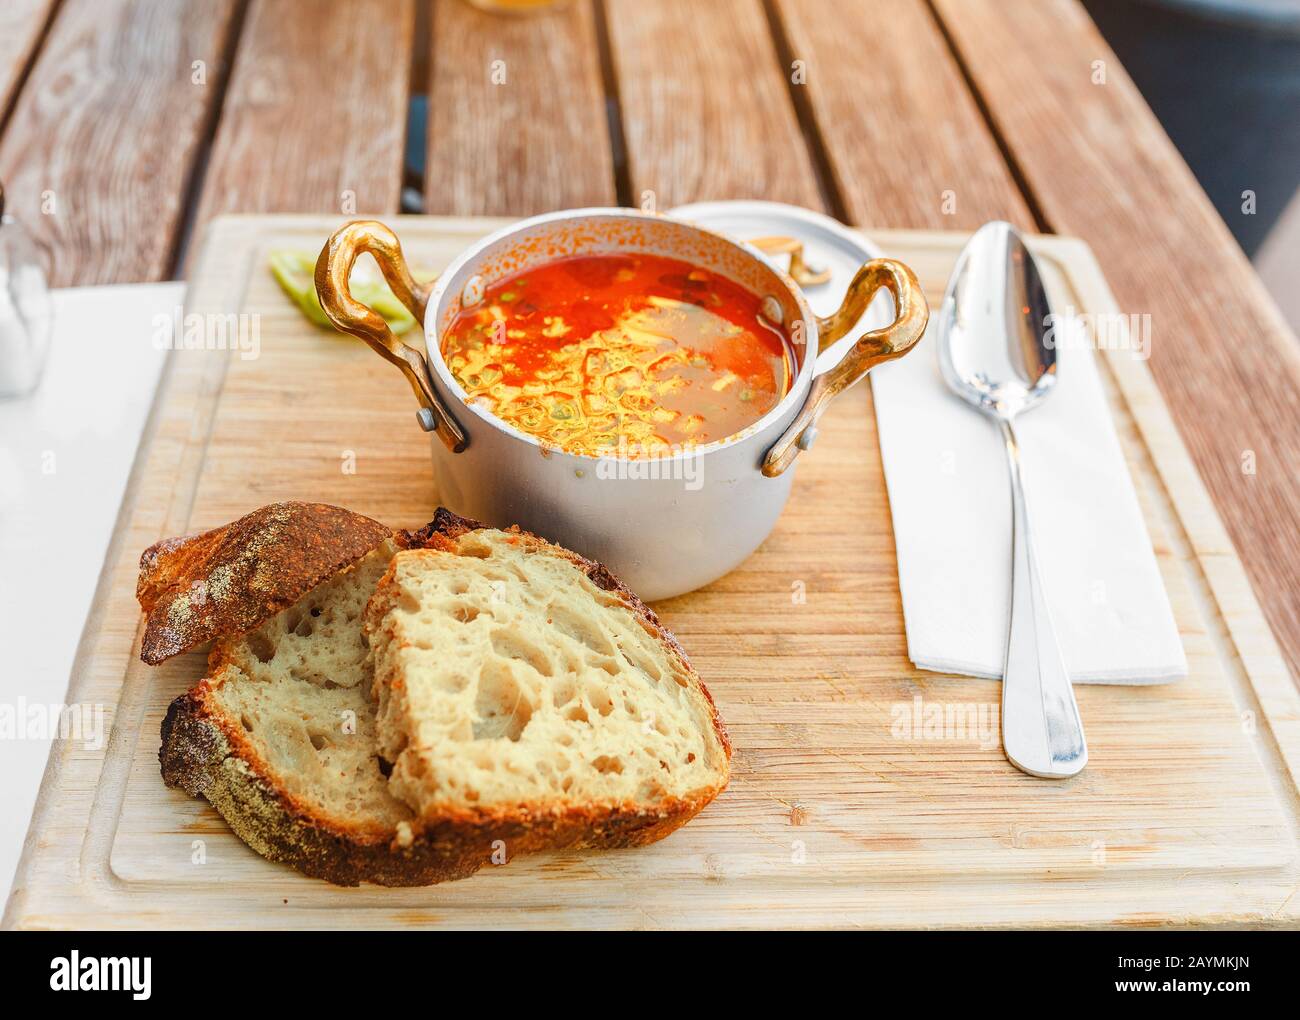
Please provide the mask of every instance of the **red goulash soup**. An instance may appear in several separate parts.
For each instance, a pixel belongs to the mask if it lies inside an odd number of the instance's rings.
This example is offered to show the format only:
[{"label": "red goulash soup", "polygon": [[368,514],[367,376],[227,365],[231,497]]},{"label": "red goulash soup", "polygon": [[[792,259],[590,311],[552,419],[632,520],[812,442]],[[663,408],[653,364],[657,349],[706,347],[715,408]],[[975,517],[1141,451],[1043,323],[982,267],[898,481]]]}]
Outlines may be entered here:
[{"label": "red goulash soup", "polygon": [[789,389],[793,360],[786,336],[760,312],[761,299],[725,278],[682,261],[648,254],[608,254],[565,258],[510,276],[488,288],[483,302],[459,313],[442,338],[441,355],[472,402],[517,428],[574,454],[635,456],[669,453],[672,447],[708,444],[737,433],[770,411]]}]

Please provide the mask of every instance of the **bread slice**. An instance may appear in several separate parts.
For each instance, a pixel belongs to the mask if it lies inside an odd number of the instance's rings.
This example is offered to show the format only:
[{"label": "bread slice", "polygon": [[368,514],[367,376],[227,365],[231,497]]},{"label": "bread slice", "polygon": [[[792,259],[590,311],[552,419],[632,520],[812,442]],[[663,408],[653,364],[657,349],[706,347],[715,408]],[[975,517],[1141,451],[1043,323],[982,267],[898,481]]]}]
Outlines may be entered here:
[{"label": "bread slice", "polygon": [[398,546],[390,539],[359,561],[308,592],[301,600],[244,635],[217,639],[209,655],[209,676],[172,704],[163,723],[160,760],[165,783],[209,800],[241,838],[264,857],[290,863],[310,875],[347,882],[351,873],[367,868],[367,853],[382,866],[399,822],[411,818],[411,812],[390,794],[377,749],[373,706],[369,694],[372,671],[361,633],[361,612]]},{"label": "bread slice", "polygon": [[[209,656],[209,677],[172,703],[163,724],[160,757],[164,782],[209,800],[242,839],[262,855],[339,884],[417,885],[468,876],[504,847],[507,857],[544,846],[633,846],[658,839],[685,822],[725,785],[730,746],[706,692],[657,618],[599,566],[519,532],[495,532],[441,510],[421,532],[391,532],[346,511],[309,504],[281,504],[257,512],[265,528],[246,519],[216,531],[245,536],[237,548],[206,535],[159,545],[143,557],[140,591],[186,593],[214,588],[209,570],[236,561],[247,578],[278,576],[277,599],[265,599],[265,585],[244,588],[250,606],[223,608],[226,618],[256,619],[250,630],[216,637]],[[436,811],[404,777],[419,759],[408,753],[400,780],[384,749],[400,742],[396,726],[378,727],[373,699],[374,658],[361,622],[369,619],[374,633],[386,632],[387,609],[364,609],[382,575],[389,593],[407,572],[394,564],[420,561],[423,548],[450,565],[473,559],[479,546],[470,534],[487,543],[521,543],[577,575],[579,589],[623,620],[637,620],[633,653],[685,680],[691,695],[678,697],[682,720],[693,720],[712,766],[706,780],[640,791],[640,800],[596,789],[558,801],[496,798],[487,806],[444,804],[449,810]],[[272,536],[301,535],[324,522],[342,529],[338,571],[320,582],[313,580],[322,556],[288,556]],[[195,627],[150,646],[146,627],[146,649],[186,647],[197,631]],[[479,743],[475,753],[517,743],[504,733]],[[485,714],[484,736],[515,710]],[[667,739],[660,733],[639,743],[644,749]],[[373,547],[361,550],[357,534],[369,534]],[[316,533],[320,547],[330,548],[329,531]],[[189,566],[176,564],[181,551]]]},{"label": "bread slice", "polygon": [[416,813],[415,831],[458,830],[476,834],[480,848],[500,839],[508,854],[551,845],[626,845],[658,839],[691,818],[727,784],[730,748],[711,698],[676,642],[649,609],[598,566],[524,532],[483,529],[465,531],[433,547],[397,553],[366,610],[365,627],[374,656],[379,753],[393,764],[388,789]]},{"label": "bread slice", "polygon": [[142,556],[136,596],[147,616],[141,658],[153,665],[221,636],[244,633],[295,602],[309,589],[362,558],[394,535],[391,529],[367,517],[327,504],[284,502],[260,508],[230,524],[200,534],[165,540],[147,549]]}]

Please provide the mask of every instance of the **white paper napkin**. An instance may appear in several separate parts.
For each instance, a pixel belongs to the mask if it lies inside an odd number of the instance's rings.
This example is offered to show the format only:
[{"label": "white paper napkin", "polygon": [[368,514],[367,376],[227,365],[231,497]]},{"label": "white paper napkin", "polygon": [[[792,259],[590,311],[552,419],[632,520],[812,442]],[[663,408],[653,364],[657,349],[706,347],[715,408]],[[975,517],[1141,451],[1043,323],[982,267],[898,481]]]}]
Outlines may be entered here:
[{"label": "white paper napkin", "polygon": [[[1016,421],[1033,536],[1047,598],[1070,677],[1077,682],[1140,684],[1165,682],[1187,674],[1186,659],[1098,373],[1094,352],[1076,333],[1058,348],[1058,382],[1051,396]],[[986,677],[1002,676],[1010,599],[1011,515],[1007,461],[996,425],[948,391],[939,373],[933,317],[931,328],[912,355],[874,370],[871,377],[883,460],[896,540],[899,575],[910,658],[919,668]]]}]

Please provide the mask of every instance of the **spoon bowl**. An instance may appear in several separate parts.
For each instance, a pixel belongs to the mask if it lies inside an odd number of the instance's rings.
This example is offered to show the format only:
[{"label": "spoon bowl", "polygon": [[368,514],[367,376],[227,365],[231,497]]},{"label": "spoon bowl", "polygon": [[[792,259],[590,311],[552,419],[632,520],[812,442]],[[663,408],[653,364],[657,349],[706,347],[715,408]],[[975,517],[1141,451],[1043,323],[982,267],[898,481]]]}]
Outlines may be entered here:
[{"label": "spoon bowl", "polygon": [[939,316],[940,365],[949,388],[984,412],[1013,417],[1037,404],[1049,393],[1056,381],[1057,358],[1051,328],[1051,309],[1035,261],[1011,224],[996,220],[983,226],[972,236],[954,268]]}]

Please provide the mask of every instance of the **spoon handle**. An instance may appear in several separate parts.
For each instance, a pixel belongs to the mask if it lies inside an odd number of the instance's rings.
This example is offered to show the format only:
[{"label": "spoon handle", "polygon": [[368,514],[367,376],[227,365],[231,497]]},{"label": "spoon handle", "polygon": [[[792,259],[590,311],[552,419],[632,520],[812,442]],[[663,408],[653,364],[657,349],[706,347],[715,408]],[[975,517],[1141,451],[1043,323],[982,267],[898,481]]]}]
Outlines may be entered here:
[{"label": "spoon handle", "polygon": [[1008,457],[1012,494],[1012,530],[1013,552],[1010,618],[1002,693],[1002,727],[1004,752],[1013,765],[1031,775],[1044,778],[1067,778],[1080,772],[1087,763],[1087,749],[1077,705],[1051,619],[1035,557],[1021,473],[1019,448],[1009,420],[999,420]]}]

